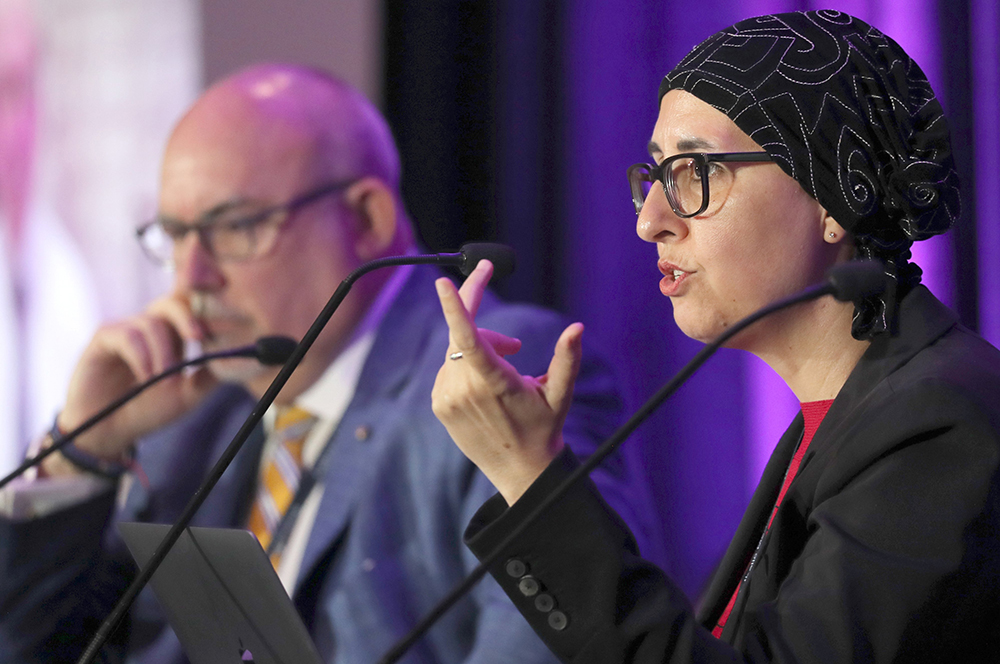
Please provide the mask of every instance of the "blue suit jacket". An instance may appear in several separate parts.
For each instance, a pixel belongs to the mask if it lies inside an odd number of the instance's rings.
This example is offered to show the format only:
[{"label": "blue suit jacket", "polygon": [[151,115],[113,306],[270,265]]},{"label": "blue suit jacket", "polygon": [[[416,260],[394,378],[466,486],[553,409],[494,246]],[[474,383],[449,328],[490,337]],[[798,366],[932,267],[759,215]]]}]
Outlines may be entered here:
[{"label": "blue suit jacket", "polygon": [[[456,448],[430,409],[430,391],[447,348],[447,330],[434,293],[432,271],[415,270],[381,325],[352,400],[331,440],[331,461],[319,514],[305,553],[294,599],[322,656],[330,662],[373,663],[476,563],[461,541],[464,525],[495,490]],[[123,508],[115,509],[112,492],[52,516],[28,522],[0,524],[0,662],[64,661],[75,656],[135,572],[111,522],[116,519],[172,522],[250,411],[253,402],[241,388],[226,386],[214,392],[198,409],[141,443],[138,456],[150,480],[147,488],[136,482]],[[411,650],[409,662],[549,662],[552,656],[492,579],[486,579]],[[567,443],[584,456],[617,424],[621,407],[608,369],[592,359],[585,360],[566,428]],[[564,321],[539,308],[504,304],[489,296],[479,310],[479,325],[532,341],[510,360],[524,373],[543,374]],[[264,437],[255,433],[195,517],[195,525],[242,527],[245,521]],[[172,662],[184,659],[148,590],[132,610],[128,627],[119,631],[109,652],[143,661]],[[625,464],[612,463],[597,480],[611,504],[624,509]]]}]

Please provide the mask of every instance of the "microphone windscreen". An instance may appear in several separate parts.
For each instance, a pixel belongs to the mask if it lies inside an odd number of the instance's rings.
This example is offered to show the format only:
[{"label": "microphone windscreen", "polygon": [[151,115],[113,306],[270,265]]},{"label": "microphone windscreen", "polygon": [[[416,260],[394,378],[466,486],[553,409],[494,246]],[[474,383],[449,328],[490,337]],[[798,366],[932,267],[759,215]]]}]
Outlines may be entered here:
[{"label": "microphone windscreen", "polygon": [[506,245],[495,243],[468,243],[463,245],[460,251],[464,259],[459,268],[464,275],[469,275],[475,268],[479,261],[485,259],[490,261],[494,267],[494,277],[504,277],[512,273],[515,268],[515,254],[512,248]]},{"label": "microphone windscreen", "polygon": [[833,296],[840,301],[856,301],[880,294],[885,290],[888,284],[888,277],[885,272],[885,267],[881,262],[874,260],[855,260],[835,266],[827,273],[827,279],[834,289]]},{"label": "microphone windscreen", "polygon": [[283,336],[266,336],[258,339],[255,343],[255,356],[260,363],[267,365],[280,365],[285,363],[293,352],[298,343],[292,338]]}]

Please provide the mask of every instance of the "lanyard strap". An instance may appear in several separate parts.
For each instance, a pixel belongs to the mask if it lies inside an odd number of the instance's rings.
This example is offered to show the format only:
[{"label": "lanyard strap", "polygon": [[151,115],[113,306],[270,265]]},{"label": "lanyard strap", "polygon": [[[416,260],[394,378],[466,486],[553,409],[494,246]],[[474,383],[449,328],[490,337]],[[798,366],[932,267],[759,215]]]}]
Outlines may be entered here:
[{"label": "lanyard strap", "polygon": [[331,457],[330,450],[334,447],[333,442],[336,436],[336,430],[329,437],[316,461],[311,469],[302,468],[299,482],[292,501],[278,523],[266,552],[269,557],[275,554],[280,555],[286,546],[305,501],[318,483],[317,478],[325,476]]}]

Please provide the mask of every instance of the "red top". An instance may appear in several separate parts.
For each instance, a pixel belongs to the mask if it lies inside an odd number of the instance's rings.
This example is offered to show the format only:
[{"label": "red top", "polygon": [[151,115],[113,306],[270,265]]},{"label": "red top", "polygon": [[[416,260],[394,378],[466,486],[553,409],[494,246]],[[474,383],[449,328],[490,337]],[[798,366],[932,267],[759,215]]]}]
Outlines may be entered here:
[{"label": "red top", "polygon": [[[816,432],[834,400],[824,400],[800,403],[804,421],[804,430],[802,439],[791,460],[765,531],[770,528],[774,517],[799,469],[802,460]],[[716,639],[720,636],[731,612],[742,584],[742,580],[732,595],[712,632]]]}]

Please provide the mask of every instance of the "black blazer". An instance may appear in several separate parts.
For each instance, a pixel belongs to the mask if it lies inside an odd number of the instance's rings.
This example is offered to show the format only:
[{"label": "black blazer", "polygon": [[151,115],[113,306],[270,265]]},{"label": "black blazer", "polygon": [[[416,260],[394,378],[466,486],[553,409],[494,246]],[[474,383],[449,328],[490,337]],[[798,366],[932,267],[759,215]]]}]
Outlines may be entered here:
[{"label": "black blazer", "polygon": [[[586,482],[520,537],[491,571],[546,642],[563,660],[578,662],[690,662],[694,661],[815,662],[945,662],[996,661],[1000,656],[1000,386],[1000,352],[957,323],[956,316],[920,286],[901,301],[899,337],[878,337],[857,365],[820,426],[769,532],[760,540],[789,461],[803,431],[800,414],[778,444],[696,617],[686,598],[664,573],[641,559],[626,528]],[[577,462],[566,451],[510,510],[496,497],[477,513],[466,534],[470,547],[482,558]],[[760,542],[758,556],[719,640],[710,633]]]}]

